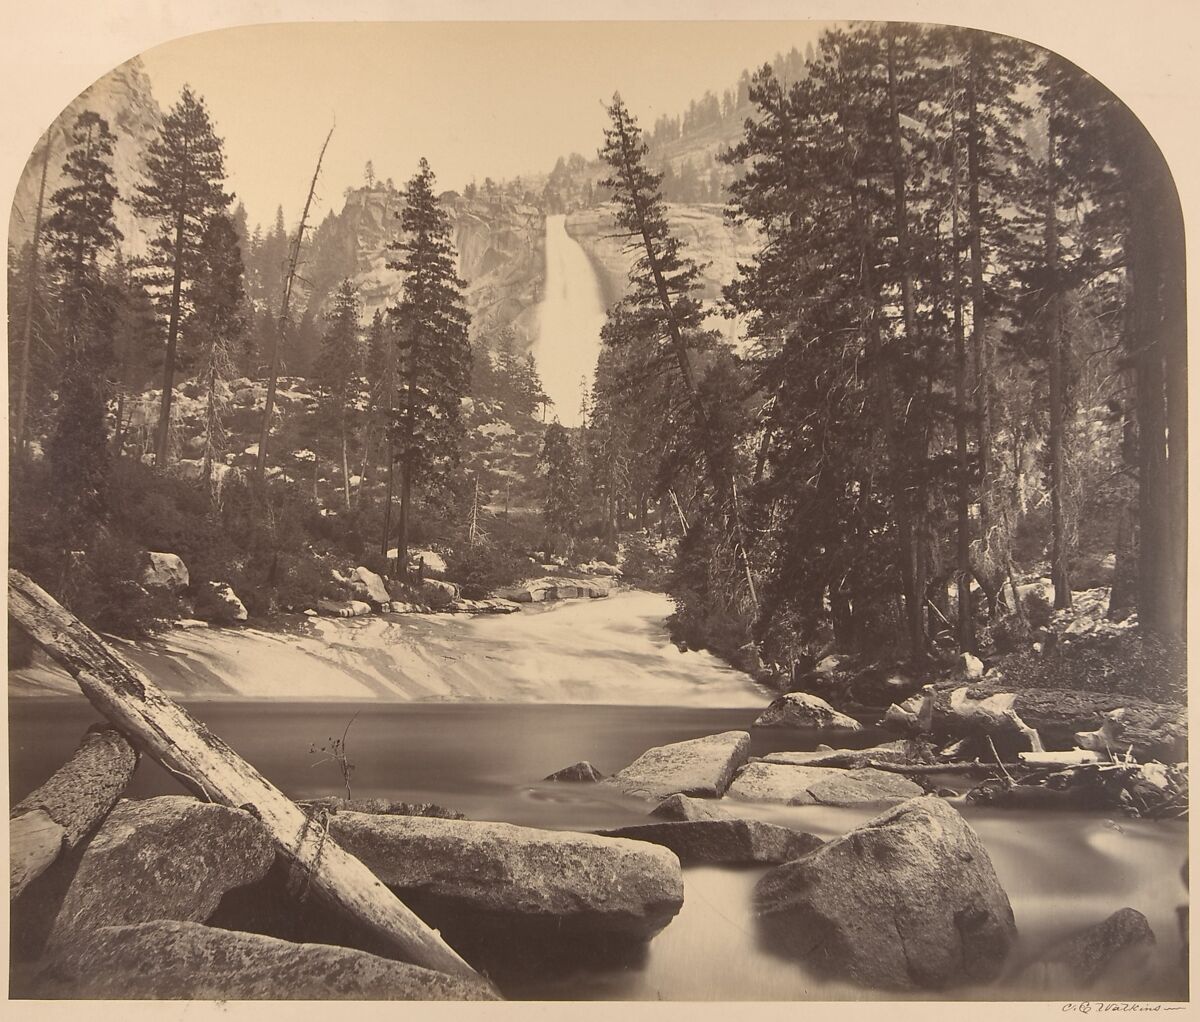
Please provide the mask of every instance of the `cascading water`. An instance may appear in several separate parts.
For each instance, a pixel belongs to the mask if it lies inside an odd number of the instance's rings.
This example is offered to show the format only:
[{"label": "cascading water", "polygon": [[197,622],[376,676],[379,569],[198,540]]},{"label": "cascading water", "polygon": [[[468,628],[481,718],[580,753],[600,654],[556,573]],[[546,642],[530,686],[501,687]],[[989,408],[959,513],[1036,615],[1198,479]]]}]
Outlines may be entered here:
[{"label": "cascading water", "polygon": [[564,426],[580,425],[582,399],[591,386],[601,346],[600,333],[606,314],[601,288],[589,258],[580,245],[566,231],[564,214],[547,216],[545,244],[546,271],[545,296],[539,310],[539,331],[533,349],[544,390],[554,403],[552,413]]}]

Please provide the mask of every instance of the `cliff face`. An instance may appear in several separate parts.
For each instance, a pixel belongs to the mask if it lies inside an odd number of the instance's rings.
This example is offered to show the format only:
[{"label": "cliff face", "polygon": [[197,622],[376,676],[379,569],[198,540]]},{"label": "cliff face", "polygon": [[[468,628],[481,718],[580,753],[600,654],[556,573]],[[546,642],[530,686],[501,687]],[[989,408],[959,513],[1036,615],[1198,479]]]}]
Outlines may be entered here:
[{"label": "cliff face", "polygon": [[[516,330],[519,348],[527,348],[536,336],[537,306],[541,298],[544,276],[545,218],[538,208],[506,200],[469,200],[450,191],[441,198],[450,219],[459,256],[458,273],[467,282],[466,305],[472,316],[472,335],[486,334],[506,325]],[[398,192],[378,187],[349,192],[335,231],[332,226],[324,232],[335,247],[344,273],[350,273],[364,304],[364,319],[398,300],[403,276],[385,264],[398,253],[390,253],[386,247],[402,235],[397,214],[404,200]]]},{"label": "cliff face", "polygon": [[163,113],[153,96],[149,79],[139,58],[135,57],[106,74],[82,93],[58,116],[39,142],[22,173],[13,201],[8,244],[18,250],[32,237],[45,147],[50,146],[43,216],[47,215],[51,196],[63,183],[62,165],[70,145],[70,133],[79,114],[90,109],[105,119],[116,138],[113,161],[114,175],[119,194],[115,207],[115,221],[125,237],[121,247],[126,256],[138,257],[146,254],[149,237],[147,225],[134,216],[126,201],[142,177],[141,160],[143,152],[157,131]]},{"label": "cliff face", "polygon": [[[706,325],[717,330],[732,343],[738,340],[739,321],[726,319],[716,314],[716,308],[723,286],[737,274],[737,262],[749,260],[759,245],[758,235],[749,228],[732,226],[726,223],[720,205],[699,204],[695,205],[667,205],[669,227],[682,243],[683,253],[701,264],[702,298],[712,312]],[[626,239],[616,236],[620,231],[614,216],[615,208],[611,203],[602,206],[573,212],[567,215],[566,230],[588,253],[599,276],[606,300],[610,303],[620,298],[626,289],[628,273],[639,253],[626,250]]]}]

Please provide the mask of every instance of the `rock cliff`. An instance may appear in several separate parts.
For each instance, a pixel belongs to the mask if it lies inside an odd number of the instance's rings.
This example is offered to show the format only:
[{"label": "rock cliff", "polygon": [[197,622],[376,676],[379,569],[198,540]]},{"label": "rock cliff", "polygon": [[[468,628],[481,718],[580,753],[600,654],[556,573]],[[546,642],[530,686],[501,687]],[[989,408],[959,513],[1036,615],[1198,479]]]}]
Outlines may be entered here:
[{"label": "rock cliff", "polygon": [[87,88],[63,110],[38,142],[20,178],[13,202],[8,245],[19,250],[30,238],[33,231],[43,160],[47,144],[50,148],[44,203],[48,211],[51,196],[63,183],[62,165],[70,145],[70,132],[79,114],[91,109],[105,119],[116,138],[113,160],[114,175],[119,194],[115,209],[117,226],[125,236],[121,249],[127,257],[145,256],[150,235],[146,224],[135,217],[127,202],[135,186],[142,178],[141,155],[157,130],[163,114],[152,93],[150,81],[139,58],[135,57],[114,69]]}]

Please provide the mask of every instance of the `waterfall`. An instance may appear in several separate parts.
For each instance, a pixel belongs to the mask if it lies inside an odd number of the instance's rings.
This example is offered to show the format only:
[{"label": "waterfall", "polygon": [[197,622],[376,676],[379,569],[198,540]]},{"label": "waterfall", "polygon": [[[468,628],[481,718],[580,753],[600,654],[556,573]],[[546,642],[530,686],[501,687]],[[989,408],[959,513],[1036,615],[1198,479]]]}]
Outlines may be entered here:
[{"label": "waterfall", "polygon": [[607,316],[599,282],[584,249],[566,232],[565,216],[560,214],[546,217],[545,257],[546,261],[545,297],[539,309],[538,335],[533,348],[544,390],[554,403],[550,414],[567,426],[579,426],[582,399],[591,386],[601,345],[600,330]]}]

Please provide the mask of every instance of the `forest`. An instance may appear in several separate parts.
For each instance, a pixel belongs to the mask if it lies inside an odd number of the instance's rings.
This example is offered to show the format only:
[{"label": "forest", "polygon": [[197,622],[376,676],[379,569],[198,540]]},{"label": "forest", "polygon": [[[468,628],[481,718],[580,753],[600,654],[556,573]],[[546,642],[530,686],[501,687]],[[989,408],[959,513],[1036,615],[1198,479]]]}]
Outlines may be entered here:
[{"label": "forest", "polygon": [[[9,257],[12,477],[10,560],[86,621],[121,634],[150,632],[177,612],[139,585],[147,550],[175,550],[189,563],[196,593],[209,583],[232,585],[254,616],[307,608],[330,591],[330,566],[354,560],[405,580],[411,547],[437,548],[478,595],[541,570],[540,561],[624,561],[628,580],[670,593],[676,641],[787,681],[831,651],[924,662],[945,652],[1024,649],[1102,571],[1112,586],[1106,614],[1139,658],[1178,666],[1186,612],[1186,351],[1182,220],[1169,169],[1138,119],[1102,85],[1068,62],[1027,43],[963,29],[898,24],[829,30],[803,57],[795,50],[645,131],[618,94],[595,162],[574,154],[546,175],[440,193],[424,160],[401,189],[366,168],[367,189],[385,192],[401,232],[388,254],[397,300],[367,318],[333,213],[321,224],[251,230],[227,189],[223,150],[203,98],[184,88],[143,157],[144,176],[124,198],[157,231],[147,258],[127,258],[114,217],[113,126],[87,111],[73,125],[63,187],[39,198],[34,239]],[[470,323],[446,203],[528,203],[543,214],[603,205],[626,238],[633,263],[624,295],[611,305],[583,427],[554,423],[532,358],[510,328]],[[697,296],[704,259],[672,232],[670,213],[675,203],[722,202],[726,222],[753,230],[758,250],[725,284],[717,307]],[[738,322],[744,341],[734,346],[711,327],[714,312]],[[490,437],[514,437],[498,466]],[[670,147],[704,143],[682,163]],[[482,408],[503,428],[480,430]],[[241,456],[232,438],[258,437]]]}]

